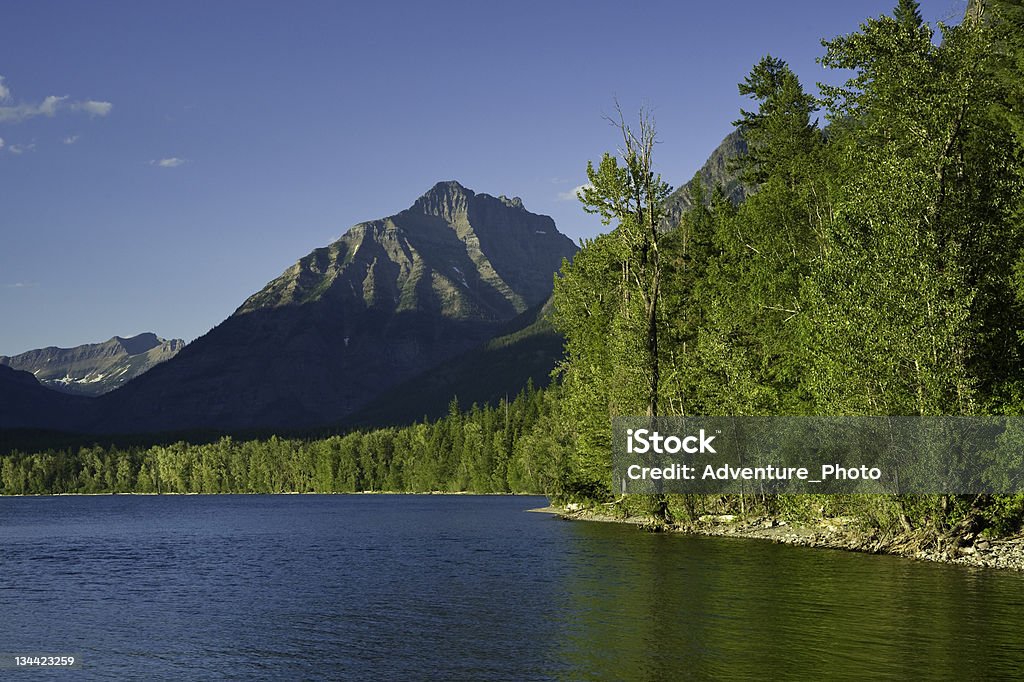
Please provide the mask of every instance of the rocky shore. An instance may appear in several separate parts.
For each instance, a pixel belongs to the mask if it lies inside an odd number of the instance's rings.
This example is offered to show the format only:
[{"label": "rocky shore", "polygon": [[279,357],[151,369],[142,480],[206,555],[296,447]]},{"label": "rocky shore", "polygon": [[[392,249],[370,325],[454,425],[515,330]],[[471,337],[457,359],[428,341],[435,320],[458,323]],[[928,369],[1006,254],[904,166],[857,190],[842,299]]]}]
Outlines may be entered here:
[{"label": "rocky shore", "polygon": [[861,529],[854,518],[846,517],[827,518],[816,524],[792,524],[780,519],[763,517],[743,517],[731,515],[703,516],[691,523],[664,525],[656,524],[654,518],[633,516],[623,518],[602,510],[571,505],[566,508],[545,508],[566,520],[582,520],[633,524],[650,531],[757,539],[798,546],[836,549],[877,554],[890,554],[917,560],[956,564],[978,567],[1024,571],[1024,535],[992,539],[979,538],[971,544],[963,546],[953,542],[923,543],[922,538],[912,533],[887,535]]}]

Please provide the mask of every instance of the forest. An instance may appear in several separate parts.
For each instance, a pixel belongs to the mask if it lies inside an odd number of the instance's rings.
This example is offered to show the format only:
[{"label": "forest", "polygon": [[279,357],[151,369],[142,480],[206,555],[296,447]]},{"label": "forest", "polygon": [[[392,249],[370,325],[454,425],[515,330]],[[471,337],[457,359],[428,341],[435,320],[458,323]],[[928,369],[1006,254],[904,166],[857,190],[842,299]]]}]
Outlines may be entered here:
[{"label": "forest", "polygon": [[317,438],[234,439],[228,435],[208,443],[177,442],[147,446],[96,445],[53,448],[31,453],[13,451],[0,459],[0,494],[198,493],[347,493],[367,491],[416,492],[537,493],[557,487],[551,459],[540,450],[530,447],[530,431],[542,412],[550,410],[551,398],[530,385],[514,399],[460,413],[454,399],[445,418],[398,428],[371,429]]},{"label": "forest", "polygon": [[856,516],[864,525],[933,537],[1012,532],[1021,526],[1024,496],[787,496],[758,499],[659,496],[613,500],[607,488],[612,415],[1016,415],[1021,413],[1024,280],[1024,146],[1024,7],[1009,1],[971,2],[961,24],[930,29],[914,0],[900,0],[892,14],[865,21],[858,31],[824,42],[820,65],[850,74],[840,85],[821,84],[813,97],[783,60],[766,55],[738,87],[754,104],[735,121],[750,147],[738,170],[750,193],[738,206],[725,200],[720,188],[692,185],[696,205],[673,230],[660,229],[669,188],[654,171],[655,126],[646,113],[633,128],[620,115],[621,147],[588,167],[589,185],[580,196],[585,207],[614,229],[588,242],[555,282],[556,324],[566,338],[566,356],[561,366],[561,418],[578,425],[567,445],[568,477],[560,482],[565,498],[605,501],[623,513],[649,513],[666,523],[686,522],[707,510],[790,516]]},{"label": "forest", "polygon": [[587,166],[588,183],[580,194],[584,210],[599,215],[609,231],[587,241],[554,279],[554,323],[565,339],[565,354],[550,388],[460,414],[455,406],[442,420],[313,439],[271,439],[123,448],[98,446],[9,453],[2,458],[0,489],[5,494],[78,492],[223,493],[426,491],[547,494],[555,503],[593,506],[612,516],[645,515],[662,524],[687,524],[707,513],[738,513],[804,520],[845,514],[870,527],[931,537],[1016,533],[1024,519],[1024,496],[614,496],[611,489],[611,418],[626,415],[1017,415],[1024,413],[1024,10],[1013,0],[972,1],[960,24],[930,29],[913,0],[900,0],[892,14],[866,20],[857,31],[823,42],[822,67],[844,73],[845,83],[820,86],[812,96],[783,59],[765,55],[738,86],[752,104],[735,121],[750,150],[736,169],[749,194],[736,206],[721,191],[692,180],[693,207],[677,225],[664,225],[669,187],[655,171],[656,128],[648,112],[632,125],[618,112],[619,148]]}]

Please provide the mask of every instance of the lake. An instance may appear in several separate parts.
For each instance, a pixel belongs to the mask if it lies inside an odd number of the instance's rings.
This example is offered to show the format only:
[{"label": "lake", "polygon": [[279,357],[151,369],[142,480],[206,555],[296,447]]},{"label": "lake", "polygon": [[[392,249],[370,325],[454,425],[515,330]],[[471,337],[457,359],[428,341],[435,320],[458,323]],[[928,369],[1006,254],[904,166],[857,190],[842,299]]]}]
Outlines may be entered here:
[{"label": "lake", "polygon": [[649,534],[625,525],[565,521],[524,510],[546,505],[544,498],[453,496],[289,496],[121,496],[0,498],[0,653],[79,654],[82,670],[0,672],[4,679],[404,679],[539,680],[828,677],[947,678],[1024,677],[1024,575],[736,539]]}]

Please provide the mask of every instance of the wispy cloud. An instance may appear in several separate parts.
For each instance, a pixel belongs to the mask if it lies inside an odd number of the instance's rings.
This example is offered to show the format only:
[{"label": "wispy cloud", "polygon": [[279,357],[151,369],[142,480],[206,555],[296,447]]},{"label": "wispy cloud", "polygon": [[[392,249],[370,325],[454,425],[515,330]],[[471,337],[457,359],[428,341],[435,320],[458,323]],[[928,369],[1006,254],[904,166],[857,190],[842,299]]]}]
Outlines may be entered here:
[{"label": "wispy cloud", "polygon": [[562,192],[558,193],[558,199],[561,201],[574,201],[580,199],[580,192],[585,188],[590,187],[589,183],[580,185],[567,192]]},{"label": "wispy cloud", "polygon": [[18,289],[33,288],[38,286],[38,283],[34,282],[23,282],[19,281],[14,283],[4,284],[5,288],[12,289]]},{"label": "wispy cloud", "polygon": [[151,160],[149,164],[162,168],[175,168],[187,163],[187,159],[176,157],[170,157],[157,160]]},{"label": "wispy cloud", "polygon": [[31,151],[35,149],[35,143],[30,143],[28,144],[12,144],[7,147],[7,149],[10,153],[18,155],[25,153],[23,152]]},{"label": "wispy cloud", "polygon": [[15,123],[39,116],[53,117],[68,97],[47,96],[41,103],[35,105],[26,103],[21,103],[8,106],[0,106],[0,123]]},{"label": "wispy cloud", "polygon": [[5,144],[3,138],[0,138],[0,150],[2,150]]},{"label": "wispy cloud", "polygon": [[86,100],[87,101],[75,103],[72,107],[76,110],[88,113],[92,116],[105,116],[109,114],[113,107],[112,103],[104,101]]},{"label": "wispy cloud", "polygon": [[55,96],[51,95],[46,97],[41,104],[36,107],[37,114],[53,117],[56,114],[59,107],[63,106],[64,102],[69,99],[69,96]]},{"label": "wispy cloud", "polygon": [[76,143],[79,139],[79,135],[73,135],[63,138],[63,144],[67,145],[71,145]]},{"label": "wispy cloud", "polygon": [[26,102],[14,102],[10,89],[5,83],[5,78],[0,75],[0,103],[6,103],[0,109],[0,123],[15,123],[41,116],[52,117],[62,110],[66,109],[88,113],[91,116],[107,116],[114,106],[109,102],[95,100],[71,101],[68,95],[61,96],[51,95],[46,97],[38,104]]}]

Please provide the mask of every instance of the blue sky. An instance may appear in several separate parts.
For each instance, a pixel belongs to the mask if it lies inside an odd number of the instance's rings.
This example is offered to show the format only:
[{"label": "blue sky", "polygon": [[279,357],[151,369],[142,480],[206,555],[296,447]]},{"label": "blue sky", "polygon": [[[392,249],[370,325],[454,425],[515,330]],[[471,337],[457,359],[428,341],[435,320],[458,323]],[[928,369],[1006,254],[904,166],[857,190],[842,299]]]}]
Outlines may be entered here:
[{"label": "blue sky", "polygon": [[[644,104],[653,108],[661,141],[655,158],[664,177],[675,186],[687,180],[726,134],[743,103],[735,85],[766,52],[788,60],[808,86],[828,76],[815,62],[822,38],[853,31],[863,19],[890,11],[896,1],[581,2],[218,2],[5,2],[0,10],[0,355],[50,345],[69,346],[147,331],[191,341],[227,317],[249,296],[303,255],[335,239],[353,224],[399,212],[438,180],[456,179],[476,191],[522,197],[528,210],[550,215],[572,239],[595,234],[601,226],[567,196],[583,181],[586,162],[615,147],[617,135],[604,119],[617,97],[628,115]],[[956,23],[967,0],[924,0],[925,20]]]}]

